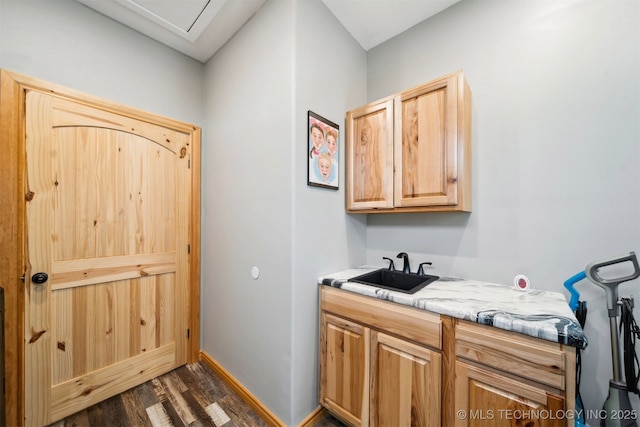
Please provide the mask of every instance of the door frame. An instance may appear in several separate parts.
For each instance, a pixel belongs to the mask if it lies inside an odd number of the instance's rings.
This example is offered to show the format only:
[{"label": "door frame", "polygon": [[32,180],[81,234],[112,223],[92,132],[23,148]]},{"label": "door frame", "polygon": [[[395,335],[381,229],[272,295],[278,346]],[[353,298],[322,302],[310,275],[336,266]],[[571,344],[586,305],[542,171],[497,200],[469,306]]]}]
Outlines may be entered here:
[{"label": "door frame", "polygon": [[0,165],[0,255],[0,286],[5,291],[5,393],[6,425],[24,426],[24,337],[25,285],[21,279],[24,275],[26,259],[25,248],[25,178],[26,174],[25,141],[25,99],[27,90],[40,91],[127,117],[160,125],[189,135],[192,150],[191,167],[192,180],[190,239],[190,269],[188,322],[189,328],[188,354],[187,363],[193,363],[199,361],[200,339],[200,257],[201,253],[200,222],[201,128],[197,126],[139,110],[4,69],[0,69]]}]

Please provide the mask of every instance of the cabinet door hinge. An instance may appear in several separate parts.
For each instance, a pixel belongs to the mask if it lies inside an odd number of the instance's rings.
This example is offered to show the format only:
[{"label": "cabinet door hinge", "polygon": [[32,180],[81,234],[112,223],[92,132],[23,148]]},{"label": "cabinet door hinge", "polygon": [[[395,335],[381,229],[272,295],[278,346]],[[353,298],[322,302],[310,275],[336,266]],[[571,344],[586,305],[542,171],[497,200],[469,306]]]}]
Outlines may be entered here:
[{"label": "cabinet door hinge", "polygon": [[190,329],[187,329],[187,337],[189,340],[190,336]]},{"label": "cabinet door hinge", "polygon": [[188,244],[187,249],[187,253],[190,254],[190,244]]},{"label": "cabinet door hinge", "polygon": [[189,158],[188,160],[188,169],[192,168],[191,167],[191,163]]}]

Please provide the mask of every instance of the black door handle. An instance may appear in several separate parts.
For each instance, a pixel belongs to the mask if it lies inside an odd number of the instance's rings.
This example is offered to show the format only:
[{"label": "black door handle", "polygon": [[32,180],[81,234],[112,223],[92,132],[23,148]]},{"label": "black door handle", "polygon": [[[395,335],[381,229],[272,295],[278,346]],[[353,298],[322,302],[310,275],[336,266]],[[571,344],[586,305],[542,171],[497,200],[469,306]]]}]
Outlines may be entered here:
[{"label": "black door handle", "polygon": [[31,279],[33,283],[38,284],[43,284],[48,280],[48,276],[47,273],[42,272],[38,272],[33,275]]}]

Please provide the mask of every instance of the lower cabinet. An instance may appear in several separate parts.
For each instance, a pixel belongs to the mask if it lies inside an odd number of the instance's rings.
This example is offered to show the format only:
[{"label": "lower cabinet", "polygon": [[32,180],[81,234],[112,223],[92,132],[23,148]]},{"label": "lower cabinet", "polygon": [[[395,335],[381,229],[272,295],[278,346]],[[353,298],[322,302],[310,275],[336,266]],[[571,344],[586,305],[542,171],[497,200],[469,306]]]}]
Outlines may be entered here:
[{"label": "lower cabinet", "polygon": [[512,426],[516,425],[535,427],[573,425],[575,414],[575,350],[571,347],[487,326],[458,321],[455,327],[455,404],[456,414],[455,423],[456,427],[479,426]]},{"label": "lower cabinet", "polygon": [[370,371],[370,425],[381,426],[441,426],[441,356],[439,352],[428,349],[377,331],[371,331]]},{"label": "lower cabinet", "polygon": [[418,427],[423,426],[518,426],[537,427],[574,425],[575,405],[575,348],[488,326],[481,325],[325,286],[320,286],[320,404],[350,426]]},{"label": "lower cabinet", "polygon": [[455,405],[457,413],[457,426],[476,426],[497,427],[526,426],[530,427],[559,426],[565,425],[567,420],[565,416],[565,398],[553,394],[543,387],[516,379],[479,367],[464,362],[456,361],[455,396]]},{"label": "lower cabinet", "polygon": [[[441,426],[441,374],[442,366],[440,350],[441,336],[440,320],[438,315],[412,308],[368,298],[326,287],[321,287],[322,308],[320,318],[320,403],[336,416],[351,426]],[[343,317],[340,313],[347,313],[349,318]]]}]

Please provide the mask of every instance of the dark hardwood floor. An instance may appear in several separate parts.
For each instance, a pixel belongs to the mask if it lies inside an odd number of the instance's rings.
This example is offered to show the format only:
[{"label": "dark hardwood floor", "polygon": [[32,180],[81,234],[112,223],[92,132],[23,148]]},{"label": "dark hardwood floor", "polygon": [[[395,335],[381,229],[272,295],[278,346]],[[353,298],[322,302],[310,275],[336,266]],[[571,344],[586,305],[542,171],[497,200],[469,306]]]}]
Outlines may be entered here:
[{"label": "dark hardwood floor", "polygon": [[[50,426],[54,427],[91,426],[118,427],[147,426],[151,427],[178,426],[246,427],[267,426],[247,404],[230,388],[203,362],[184,366],[70,416]],[[317,427],[340,427],[345,426],[330,415],[317,423]]]},{"label": "dark hardwood floor", "polygon": [[341,421],[334,417],[329,414],[327,414],[324,418],[317,423],[315,427],[347,427],[346,425],[341,422]]}]

